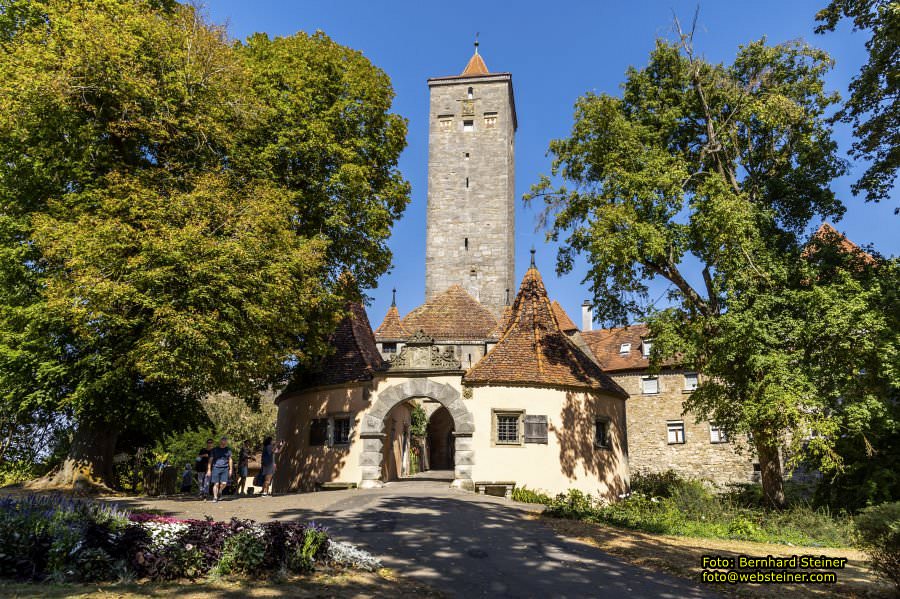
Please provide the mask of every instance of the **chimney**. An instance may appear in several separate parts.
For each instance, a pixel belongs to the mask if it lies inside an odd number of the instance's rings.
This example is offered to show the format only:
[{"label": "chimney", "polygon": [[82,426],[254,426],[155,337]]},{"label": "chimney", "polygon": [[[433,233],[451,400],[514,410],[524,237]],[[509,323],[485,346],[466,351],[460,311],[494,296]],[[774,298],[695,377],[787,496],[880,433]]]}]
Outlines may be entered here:
[{"label": "chimney", "polygon": [[592,306],[587,299],[582,303],[582,331],[591,331],[593,323],[593,317]]}]

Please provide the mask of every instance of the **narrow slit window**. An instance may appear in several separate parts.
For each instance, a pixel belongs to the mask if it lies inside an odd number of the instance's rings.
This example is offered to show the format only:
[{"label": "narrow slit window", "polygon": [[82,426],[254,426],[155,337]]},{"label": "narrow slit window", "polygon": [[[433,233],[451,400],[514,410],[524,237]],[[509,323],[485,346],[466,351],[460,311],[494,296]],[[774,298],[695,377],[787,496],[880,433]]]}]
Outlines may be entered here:
[{"label": "narrow slit window", "polygon": [[467,99],[473,99],[474,97],[474,92],[473,87],[468,87],[467,94]]},{"label": "narrow slit window", "polygon": [[466,188],[469,188],[469,179],[467,176],[465,179],[465,184]]}]

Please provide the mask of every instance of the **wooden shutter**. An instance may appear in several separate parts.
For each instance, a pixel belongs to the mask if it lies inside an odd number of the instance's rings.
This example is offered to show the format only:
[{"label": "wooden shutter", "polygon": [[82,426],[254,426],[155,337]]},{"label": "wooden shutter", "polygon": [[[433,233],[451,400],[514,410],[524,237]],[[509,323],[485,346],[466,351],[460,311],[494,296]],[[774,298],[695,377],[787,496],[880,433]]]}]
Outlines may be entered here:
[{"label": "wooden shutter", "polygon": [[525,415],[524,420],[525,443],[535,443],[548,444],[548,425],[547,416],[541,415]]}]

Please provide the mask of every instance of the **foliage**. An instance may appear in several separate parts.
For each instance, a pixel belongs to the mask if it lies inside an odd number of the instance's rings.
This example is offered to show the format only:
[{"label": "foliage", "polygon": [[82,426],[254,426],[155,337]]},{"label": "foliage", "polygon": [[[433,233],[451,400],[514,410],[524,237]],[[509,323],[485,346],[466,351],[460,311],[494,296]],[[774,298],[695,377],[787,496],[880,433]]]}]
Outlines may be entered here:
[{"label": "foliage", "polygon": [[[833,64],[828,55],[799,41],[771,46],[763,40],[741,46],[732,64],[711,64],[694,54],[692,34],[683,33],[677,42],[658,41],[646,67],[628,69],[621,98],[591,92],[578,100],[571,137],[551,142],[552,174],[573,185],[556,187],[547,176],[534,186],[527,199],[543,198],[550,239],[564,238],[556,263],[560,273],[573,269],[575,254],[586,254],[596,310],[601,319],[623,324],[631,316],[647,319],[654,340],[650,360],[655,367],[668,358],[706,375],[684,406],[696,419],[714,421],[731,436],[750,435],[760,464],[763,487],[770,505],[784,505],[782,449],[795,464],[806,457],[826,472],[840,472],[844,465],[834,446],[846,428],[860,442],[864,429],[896,395],[897,329],[889,315],[897,313],[896,264],[846,248],[838,233],[809,237],[814,218],[839,218],[845,210],[828,185],[847,169],[838,154],[827,113],[839,99],[825,90],[824,77]],[[669,306],[660,310],[649,300],[648,283],[655,278],[667,282]]]},{"label": "foliage", "polygon": [[638,470],[631,473],[630,482],[631,492],[656,497],[671,497],[674,492],[683,481],[683,478],[675,471],[671,469],[661,472]]},{"label": "foliage", "polygon": [[64,473],[110,480],[112,453],[151,445],[165,434],[209,425],[199,401],[212,392],[227,392],[256,405],[259,391],[321,356],[342,307],[388,268],[391,256],[386,244],[392,222],[404,211],[409,191],[396,166],[405,141],[405,121],[389,112],[393,94],[388,77],[361,55],[319,34],[270,39],[256,34],[244,44],[231,43],[223,28],[206,23],[192,6],[151,0],[88,2],[22,0],[0,3],[0,213],[0,412],[27,422],[41,411],[78,424]]},{"label": "foliage", "polygon": [[261,448],[266,437],[275,436],[275,425],[277,414],[277,407],[274,403],[274,396],[270,393],[261,394],[257,405],[249,407],[243,400],[232,395],[222,394],[211,395],[203,400],[203,406],[208,416],[216,435],[216,439],[222,435],[228,435],[233,448],[238,449],[243,441],[248,441],[251,448],[256,449]]},{"label": "foliage", "polygon": [[370,554],[343,542],[333,549],[326,529],[316,525],[293,522],[258,523],[235,519],[225,523],[208,520],[188,520],[142,513],[128,514],[109,504],[50,497],[29,496],[23,499],[6,498],[0,501],[0,578],[15,578],[28,580],[95,581],[134,577],[155,580],[195,579],[213,573],[259,578],[286,569],[296,573],[308,573],[324,561],[340,566],[376,569],[381,564]]},{"label": "foliage", "polygon": [[837,117],[852,124],[856,140],[852,147],[852,155],[870,162],[869,166],[853,187],[854,194],[865,192],[867,200],[889,199],[900,165],[900,76],[897,69],[900,62],[900,11],[893,0],[831,0],[830,4],[815,16],[820,23],[815,33],[834,31],[839,22],[846,18],[852,20],[854,30],[866,30],[871,34],[865,45],[869,58],[849,86],[850,96]]},{"label": "foliage", "polygon": [[424,438],[427,433],[427,427],[428,419],[424,409],[421,405],[413,403],[411,409],[411,422],[410,431],[413,436],[419,438]]},{"label": "foliage", "polygon": [[520,487],[516,486],[512,491],[511,500],[526,503],[531,503],[548,505],[552,502],[552,498],[545,493],[539,490],[529,489],[525,486]]},{"label": "foliage", "polygon": [[856,519],[857,541],[869,555],[874,569],[900,588],[900,502],[893,502],[865,508]]},{"label": "foliage", "polygon": [[634,491],[626,497],[611,504],[574,489],[558,495],[549,504],[543,515],[550,517],[576,519],[624,527],[653,533],[696,537],[741,539],[753,541],[813,546],[846,546],[852,529],[849,518],[834,516],[825,510],[817,510],[800,501],[784,510],[772,510],[758,506],[748,507],[734,501],[729,493],[716,493],[700,480],[684,479],[671,472],[657,478],[645,477],[643,483],[645,487],[656,487],[663,491],[664,497]]}]

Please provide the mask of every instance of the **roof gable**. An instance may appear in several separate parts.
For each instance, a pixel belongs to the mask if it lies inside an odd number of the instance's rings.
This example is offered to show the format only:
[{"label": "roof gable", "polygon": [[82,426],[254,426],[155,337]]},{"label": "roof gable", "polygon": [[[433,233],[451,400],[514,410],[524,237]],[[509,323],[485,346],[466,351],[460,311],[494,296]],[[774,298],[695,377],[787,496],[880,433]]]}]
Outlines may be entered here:
[{"label": "roof gable", "polygon": [[589,357],[576,346],[562,330],[549,300],[539,272],[533,265],[526,273],[512,308],[511,318],[508,327],[494,348],[464,375],[464,382],[472,384],[502,384],[571,387],[605,391],[626,397],[626,393]]}]

